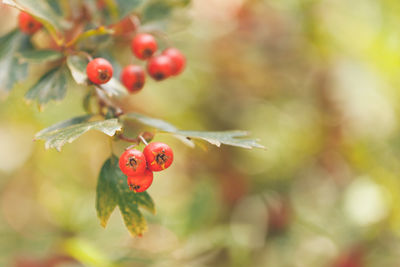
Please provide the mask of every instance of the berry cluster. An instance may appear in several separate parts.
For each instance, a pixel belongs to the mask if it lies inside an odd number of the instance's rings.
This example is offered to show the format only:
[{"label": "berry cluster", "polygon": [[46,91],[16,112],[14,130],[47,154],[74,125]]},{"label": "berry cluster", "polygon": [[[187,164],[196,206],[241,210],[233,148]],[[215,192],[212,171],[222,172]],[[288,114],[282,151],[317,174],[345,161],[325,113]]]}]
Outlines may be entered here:
[{"label": "berry cluster", "polygon": [[[131,44],[131,48],[134,55],[141,60],[147,60],[147,72],[154,80],[159,81],[163,80],[169,77],[178,75],[184,70],[186,62],[185,56],[176,48],[168,48],[158,55],[154,55],[157,51],[158,47],[156,40],[152,35],[144,33],[140,33],[133,38]],[[87,66],[87,75],[90,81],[96,84],[102,84],[106,83],[111,79],[113,72],[112,65],[105,59],[101,58],[97,58],[90,61]],[[131,93],[140,91],[144,86],[146,79],[146,75],[144,69],[138,65],[128,65],[122,70],[121,77],[121,81],[128,90]]]},{"label": "berry cluster", "polygon": [[167,169],[173,163],[173,153],[171,148],[166,144],[158,142],[154,142],[147,145],[142,152],[135,149],[129,149],[124,152],[119,159],[119,166],[121,170],[127,176],[127,182],[131,190],[137,193],[146,191],[151,185],[153,181],[153,173]]}]

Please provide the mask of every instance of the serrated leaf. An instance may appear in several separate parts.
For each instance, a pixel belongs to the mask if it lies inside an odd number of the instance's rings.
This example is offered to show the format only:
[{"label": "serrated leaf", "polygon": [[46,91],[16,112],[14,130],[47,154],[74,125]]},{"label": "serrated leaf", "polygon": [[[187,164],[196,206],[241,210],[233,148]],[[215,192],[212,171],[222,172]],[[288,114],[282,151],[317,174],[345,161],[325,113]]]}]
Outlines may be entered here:
[{"label": "serrated leaf", "polygon": [[110,216],[116,205],[118,205],[125,224],[129,231],[133,236],[140,235],[147,230],[147,224],[145,219],[140,210],[141,207],[155,214],[155,209],[153,201],[147,192],[137,193],[130,191],[126,181],[127,177],[120,171],[118,163],[118,158],[113,155],[105,162],[101,170],[97,186],[96,201],[96,210],[102,226],[105,227]]},{"label": "serrated leaf", "polygon": [[26,50],[18,53],[17,55],[20,61],[24,62],[41,63],[49,61],[54,61],[62,58],[64,56],[61,52],[53,50]]},{"label": "serrated leaf", "polygon": [[[78,55],[72,55],[67,58],[67,65],[75,81],[79,84],[88,84],[88,79],[86,73],[86,67],[89,61],[85,57]],[[109,82],[100,86],[109,97],[122,97],[128,94],[126,89],[116,78],[112,78]]]},{"label": "serrated leaf", "polygon": [[85,115],[76,117],[63,121],[62,121],[51,126],[42,130],[35,135],[35,139],[36,138],[39,136],[43,136],[43,135],[60,129],[65,128],[69,126],[81,123],[88,121],[92,116],[93,115]]},{"label": "serrated leaf", "polygon": [[169,133],[182,138],[185,138],[186,140],[197,139],[203,140],[208,142],[219,147],[222,144],[239,147],[250,149],[253,148],[263,148],[265,147],[257,143],[257,140],[251,139],[243,139],[249,134],[245,131],[187,131],[179,130],[174,126],[169,123],[162,120],[149,117],[143,115],[138,113],[128,113],[123,116],[124,118],[133,119],[143,124],[159,130],[162,132]]},{"label": "serrated leaf", "polygon": [[43,106],[52,100],[56,101],[60,101],[64,98],[66,94],[67,84],[67,73],[65,67],[56,67],[45,74],[40,78],[38,82],[31,87],[25,95],[25,99],[28,101],[36,100],[41,108]]},{"label": "serrated leaf", "polygon": [[86,122],[74,124],[64,127],[61,128],[54,125],[49,128],[53,128],[53,130],[43,130],[37,134],[36,133],[35,139],[45,140],[45,149],[56,148],[59,152],[61,149],[61,147],[67,143],[71,143],[83,134],[90,130],[97,130],[102,132],[110,136],[114,136],[116,132],[121,130],[122,126],[117,119],[111,119],[107,120],[90,122]]},{"label": "serrated leaf", "polygon": [[0,70],[1,68],[0,77],[0,91],[9,92],[13,88],[14,84],[24,79],[27,75],[27,64],[20,64],[14,55],[17,50],[28,46],[29,42],[28,38],[16,30],[9,33],[4,36],[0,37]]}]

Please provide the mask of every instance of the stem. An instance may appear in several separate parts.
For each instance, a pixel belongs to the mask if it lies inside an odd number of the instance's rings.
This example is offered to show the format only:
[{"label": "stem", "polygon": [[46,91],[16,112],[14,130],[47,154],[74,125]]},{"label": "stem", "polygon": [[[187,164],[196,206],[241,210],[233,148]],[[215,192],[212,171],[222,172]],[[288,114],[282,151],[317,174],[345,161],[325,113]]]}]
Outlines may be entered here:
[{"label": "stem", "polygon": [[139,135],[138,137],[147,147],[148,144],[146,140],[144,139],[142,135]]}]

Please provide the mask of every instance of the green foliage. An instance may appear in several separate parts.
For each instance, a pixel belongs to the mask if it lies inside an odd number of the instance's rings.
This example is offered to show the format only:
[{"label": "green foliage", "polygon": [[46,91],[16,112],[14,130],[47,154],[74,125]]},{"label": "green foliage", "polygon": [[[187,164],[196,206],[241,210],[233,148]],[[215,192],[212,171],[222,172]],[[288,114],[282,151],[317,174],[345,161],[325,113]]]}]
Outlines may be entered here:
[{"label": "green foliage", "polygon": [[30,42],[19,31],[15,30],[0,38],[0,66],[1,70],[0,75],[0,79],[1,83],[0,87],[0,91],[4,91],[7,92],[11,90],[16,82],[20,81],[26,77],[27,73],[27,64],[19,64],[15,56],[16,51],[21,47],[25,47],[27,42]]},{"label": "green foliage", "polygon": [[37,63],[44,63],[49,61],[53,61],[61,59],[64,55],[60,52],[52,50],[23,50],[25,51],[20,51],[17,55],[20,61],[24,62]]},{"label": "green foliage", "polygon": [[55,148],[59,151],[61,150],[61,147],[67,143],[71,143],[84,133],[90,130],[97,130],[102,132],[110,136],[114,136],[116,132],[121,130],[122,126],[117,119],[113,119],[98,121],[86,122],[89,117],[85,116],[65,121],[52,126],[48,128],[43,130],[35,135],[35,139],[38,139],[46,141],[45,144],[46,149]]},{"label": "green foliage", "polygon": [[32,86],[26,94],[24,98],[28,101],[37,100],[40,108],[41,108],[51,100],[57,101],[61,101],[65,97],[67,89],[67,73],[65,67],[56,67],[48,72],[43,76],[39,80],[36,84]]},{"label": "green foliage", "polygon": [[129,190],[129,188],[126,183],[126,175],[123,174],[119,168],[118,163],[118,158],[113,155],[105,162],[100,172],[97,188],[96,201],[96,206],[97,212],[101,225],[105,227],[110,216],[114,209],[118,205],[126,226],[131,234],[134,236],[140,235],[147,230],[147,226],[146,221],[139,208],[143,208],[154,214],[155,214],[155,207],[152,199],[146,192],[140,193],[135,193]]},{"label": "green foliage", "polygon": [[248,135],[248,133],[244,131],[219,131],[221,132],[213,131],[187,131],[179,130],[171,124],[162,120],[149,117],[143,115],[138,113],[127,113],[124,117],[128,119],[132,119],[165,133],[169,133],[178,136],[183,137],[189,140],[194,139],[200,139],[208,142],[219,147],[222,144],[239,147],[250,149],[253,148],[265,148],[260,144],[258,144],[256,140],[250,139],[245,139],[241,138]]}]

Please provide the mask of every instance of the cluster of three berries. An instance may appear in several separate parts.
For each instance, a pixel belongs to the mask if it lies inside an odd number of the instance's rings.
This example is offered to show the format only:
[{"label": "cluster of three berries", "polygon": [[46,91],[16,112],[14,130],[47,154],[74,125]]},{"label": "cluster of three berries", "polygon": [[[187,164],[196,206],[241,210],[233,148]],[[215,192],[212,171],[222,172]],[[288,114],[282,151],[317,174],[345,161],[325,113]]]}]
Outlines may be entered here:
[{"label": "cluster of three berries", "polygon": [[142,152],[135,149],[128,149],[119,157],[119,167],[124,174],[128,176],[127,180],[130,190],[138,193],[146,191],[151,185],[153,181],[153,172],[161,171],[166,169],[173,163],[173,153],[171,148],[166,144],[158,142],[154,142],[147,145]]},{"label": "cluster of three berries", "polygon": [[[171,76],[175,76],[179,74],[184,70],[186,62],[185,56],[176,48],[168,48],[159,55],[155,56],[153,55],[157,52],[158,46],[156,40],[151,34],[142,33],[137,35],[132,39],[131,46],[132,51],[137,58],[143,60],[148,60],[147,65],[147,71],[152,78],[158,81],[163,80]],[[103,84],[107,82],[111,79],[113,72],[112,66],[106,59],[100,58],[96,58],[87,64],[87,73],[89,80],[96,84]],[[121,76],[121,81],[130,93],[136,92],[142,89],[145,83],[146,77],[144,69],[138,65],[128,65],[123,70]]]}]

